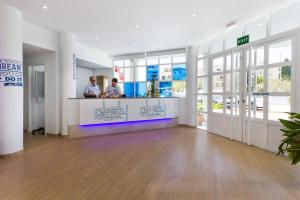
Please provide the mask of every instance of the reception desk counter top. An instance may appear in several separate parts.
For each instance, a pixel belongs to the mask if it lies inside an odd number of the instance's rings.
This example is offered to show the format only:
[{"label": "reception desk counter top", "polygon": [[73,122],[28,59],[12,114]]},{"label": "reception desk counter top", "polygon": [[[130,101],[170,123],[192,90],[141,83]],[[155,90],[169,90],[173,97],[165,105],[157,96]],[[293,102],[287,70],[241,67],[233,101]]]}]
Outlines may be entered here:
[{"label": "reception desk counter top", "polygon": [[[68,99],[68,115],[69,135],[72,135],[72,129],[74,132],[74,127],[77,127],[77,132],[79,128],[82,136],[86,133],[81,132],[85,130],[89,131],[89,128],[96,129],[97,135],[108,132],[103,129],[110,129],[109,133],[115,133],[120,132],[119,127],[121,123],[125,132],[127,124],[129,126],[141,127],[139,130],[143,130],[143,126],[148,130],[149,128],[154,127],[153,125],[162,123],[159,127],[164,124],[169,126],[171,120],[173,125],[179,114],[179,98],[172,98],[125,98],[113,99],[109,98],[101,99]],[[117,128],[119,130],[115,132],[111,129],[116,129]]]}]

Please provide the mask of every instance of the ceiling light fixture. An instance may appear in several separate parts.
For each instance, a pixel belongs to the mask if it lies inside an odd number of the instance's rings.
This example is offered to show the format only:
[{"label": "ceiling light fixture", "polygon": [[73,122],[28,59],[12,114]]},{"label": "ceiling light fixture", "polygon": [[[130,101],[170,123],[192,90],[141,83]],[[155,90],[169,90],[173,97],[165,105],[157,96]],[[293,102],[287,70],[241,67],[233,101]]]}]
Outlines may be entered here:
[{"label": "ceiling light fixture", "polygon": [[42,9],[45,10],[49,9],[48,8],[46,5],[42,5]]},{"label": "ceiling light fixture", "polygon": [[137,23],[135,26],[135,28],[139,28],[140,27]]},{"label": "ceiling light fixture", "polygon": [[198,16],[194,13],[191,15],[194,17]]},{"label": "ceiling light fixture", "polygon": [[233,21],[227,24],[226,25],[227,30],[228,30],[232,29],[236,27],[236,23],[237,22]]},{"label": "ceiling light fixture", "polygon": [[259,23],[258,26],[264,26],[264,24],[263,23]]},{"label": "ceiling light fixture", "polygon": [[99,40],[99,37],[97,36],[93,39],[98,40]]}]

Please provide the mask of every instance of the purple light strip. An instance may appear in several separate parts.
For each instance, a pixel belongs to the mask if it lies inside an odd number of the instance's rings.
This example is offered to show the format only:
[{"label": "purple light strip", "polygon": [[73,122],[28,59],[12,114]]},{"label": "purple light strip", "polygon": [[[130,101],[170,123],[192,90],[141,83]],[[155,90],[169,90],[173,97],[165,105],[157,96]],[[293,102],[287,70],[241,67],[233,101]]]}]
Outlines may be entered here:
[{"label": "purple light strip", "polygon": [[118,122],[111,122],[98,124],[94,124],[80,125],[80,127],[93,127],[104,126],[121,125],[132,124],[145,123],[149,122],[162,121],[169,121],[173,119],[174,118],[165,118],[161,119],[157,119],[147,120],[134,121]]}]

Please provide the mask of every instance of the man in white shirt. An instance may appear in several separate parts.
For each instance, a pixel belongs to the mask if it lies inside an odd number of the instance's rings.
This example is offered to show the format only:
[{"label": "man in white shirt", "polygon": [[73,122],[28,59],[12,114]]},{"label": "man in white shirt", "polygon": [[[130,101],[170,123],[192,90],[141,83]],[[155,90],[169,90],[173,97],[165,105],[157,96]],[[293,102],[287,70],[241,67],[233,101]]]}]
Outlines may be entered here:
[{"label": "man in white shirt", "polygon": [[114,78],[113,77],[112,82],[111,86],[108,86],[105,90],[102,96],[103,98],[107,97],[112,98],[118,98],[122,96],[122,92],[120,87],[117,84],[118,80],[117,78]]},{"label": "man in white shirt", "polygon": [[96,83],[97,81],[96,76],[91,76],[90,79],[90,84],[87,85],[84,90],[84,94],[83,94],[85,98],[96,98],[100,96],[100,89],[98,85]]}]

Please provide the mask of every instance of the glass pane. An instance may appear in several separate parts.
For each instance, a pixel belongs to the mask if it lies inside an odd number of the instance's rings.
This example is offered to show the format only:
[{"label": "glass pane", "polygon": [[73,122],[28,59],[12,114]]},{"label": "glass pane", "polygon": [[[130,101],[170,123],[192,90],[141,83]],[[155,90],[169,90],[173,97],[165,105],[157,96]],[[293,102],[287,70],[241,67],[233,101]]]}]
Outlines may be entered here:
[{"label": "glass pane", "polygon": [[173,65],[173,80],[186,80],[186,65],[184,64],[175,64],[177,65]]},{"label": "glass pane", "polygon": [[124,83],[118,83],[118,85],[120,88],[123,94],[124,92]]},{"label": "glass pane", "polygon": [[134,66],[134,64],[132,60],[124,60],[124,67],[129,67]]},{"label": "glass pane", "polygon": [[206,77],[202,77],[204,78],[198,78],[197,81],[197,92],[198,94],[207,93],[208,89],[207,90],[208,86],[208,78]]},{"label": "glass pane", "polygon": [[177,54],[179,55],[174,55],[173,58],[173,63],[185,63],[186,61],[186,55],[184,54]]},{"label": "glass pane", "polygon": [[269,80],[268,87],[269,92],[291,92],[291,67],[289,66],[284,66],[286,67],[282,67],[270,68],[269,71],[268,82]]},{"label": "glass pane", "polygon": [[136,96],[137,97],[145,97],[146,95],[146,82],[137,82],[136,81],[135,86],[136,94],[135,92]]},{"label": "glass pane", "polygon": [[156,57],[150,57],[148,58],[147,59],[147,65],[157,65],[158,63],[158,58]]},{"label": "glass pane", "polygon": [[232,62],[231,59],[231,55],[228,55],[226,58],[226,71],[230,71],[231,70],[231,66]]},{"label": "glass pane", "polygon": [[261,39],[265,38],[267,35],[267,18],[265,17],[260,19],[259,19],[246,25],[245,28],[245,35],[249,35],[250,42],[252,42]]},{"label": "glass pane", "polygon": [[217,75],[213,76],[213,87],[212,85],[213,89],[214,94],[215,93],[219,93],[223,92],[223,87],[224,81],[223,74],[219,75]]},{"label": "glass pane", "polygon": [[223,96],[221,95],[213,95],[212,98],[212,111],[215,112],[219,113],[223,113]]},{"label": "glass pane", "polygon": [[159,85],[159,91],[160,97],[171,97],[172,95],[172,82],[160,82]]},{"label": "glass pane", "polygon": [[184,81],[174,81],[173,84],[173,96],[176,97],[185,97],[186,95],[186,82]]},{"label": "glass pane", "polygon": [[299,13],[300,7],[300,3],[298,3],[290,6],[279,11],[278,11],[271,15],[271,35],[272,35],[286,31],[296,28],[300,26],[300,11]]},{"label": "glass pane", "polygon": [[197,124],[198,128],[201,128],[206,129],[207,127],[207,114],[201,113],[197,113]]},{"label": "glass pane", "polygon": [[114,70],[114,78],[117,78],[119,82],[124,82],[124,69],[119,67],[115,67]]},{"label": "glass pane", "polygon": [[260,96],[252,96],[251,99],[251,118],[256,118],[261,119],[265,118],[263,117],[264,103],[264,97]]},{"label": "glass pane", "polygon": [[197,65],[198,67],[197,76],[204,76],[208,75],[207,63],[206,61],[208,60],[204,59],[200,59],[202,60],[198,60],[198,65]]},{"label": "glass pane", "polygon": [[277,121],[279,119],[288,119],[289,115],[285,113],[287,112],[291,112],[291,97],[289,96],[269,96],[269,103],[268,116],[269,120],[273,120]]},{"label": "glass pane", "polygon": [[154,80],[158,80],[158,77],[159,69],[158,65],[153,65],[155,66],[147,66],[147,81],[152,81],[154,78]]},{"label": "glass pane", "polygon": [[127,82],[133,82],[134,80],[134,68],[130,67],[131,68],[124,68],[124,81]]},{"label": "glass pane", "polygon": [[160,80],[164,81],[168,80],[166,81],[172,80],[172,69],[171,65],[160,65],[160,71],[159,69],[160,73],[159,71],[160,75]]},{"label": "glass pane", "polygon": [[261,70],[252,71],[251,74],[251,78],[252,86],[251,91],[254,92],[263,92],[264,90],[264,70],[260,69]]},{"label": "glass pane", "polygon": [[248,49],[246,52],[246,67],[249,67],[250,65],[250,54]]},{"label": "glass pane", "polygon": [[143,82],[141,81],[146,81],[146,67],[144,66],[140,67],[136,67],[135,70],[135,81],[139,81]]},{"label": "glass pane", "polygon": [[233,70],[239,70],[240,68],[240,53],[234,53],[233,56]]},{"label": "glass pane", "polygon": [[214,59],[213,60],[213,70],[214,74],[216,72],[222,72],[224,68],[224,58],[222,57]]},{"label": "glass pane", "polygon": [[232,81],[231,77],[231,73],[226,73],[226,91],[224,91],[228,94],[232,93],[231,92],[231,81]]},{"label": "glass pane", "polygon": [[207,42],[200,44],[197,49],[197,56],[198,58],[202,58],[208,55],[208,49],[209,51],[208,46],[209,48],[208,42]]},{"label": "glass pane", "polygon": [[259,47],[261,48],[257,48],[256,51],[256,66],[260,66],[264,65],[264,47]]},{"label": "glass pane", "polygon": [[124,60],[117,60],[119,61],[114,61],[114,66],[117,67],[123,67],[124,66],[123,61]]},{"label": "glass pane", "polygon": [[159,63],[162,64],[171,64],[172,63],[172,59],[171,56],[164,56],[160,57]]},{"label": "glass pane", "polygon": [[124,83],[124,94],[128,97],[134,97],[134,83],[132,82],[130,83]]},{"label": "glass pane", "polygon": [[237,38],[241,37],[243,33],[243,27],[240,27],[236,28],[227,32],[225,36],[225,45],[226,49],[229,49],[237,46]]},{"label": "glass pane", "polygon": [[269,63],[271,64],[290,61],[292,60],[292,42],[291,40],[287,40],[287,41],[282,42],[271,45],[270,44],[269,51]]},{"label": "glass pane", "polygon": [[232,87],[233,87],[232,91],[235,93],[239,92],[240,88],[240,75],[239,77],[240,73],[238,72],[233,72],[232,83],[233,84]]},{"label": "glass pane", "polygon": [[235,116],[239,115],[239,111],[240,105],[239,95],[234,95],[234,97],[232,99],[232,109],[233,115],[237,115]]},{"label": "glass pane", "polygon": [[210,49],[211,53],[214,53],[219,52],[223,50],[223,37],[218,37],[212,40],[211,41]]},{"label": "glass pane", "polygon": [[232,106],[231,101],[231,97],[228,93],[228,95],[226,95],[226,106],[225,110],[226,114],[231,114],[231,108]]},{"label": "glass pane", "polygon": [[137,67],[138,66],[145,66],[146,64],[146,60],[144,59],[138,59],[135,61]]},{"label": "glass pane", "polygon": [[197,98],[197,112],[207,112],[207,104],[208,106],[207,96],[205,95],[198,95]]}]

